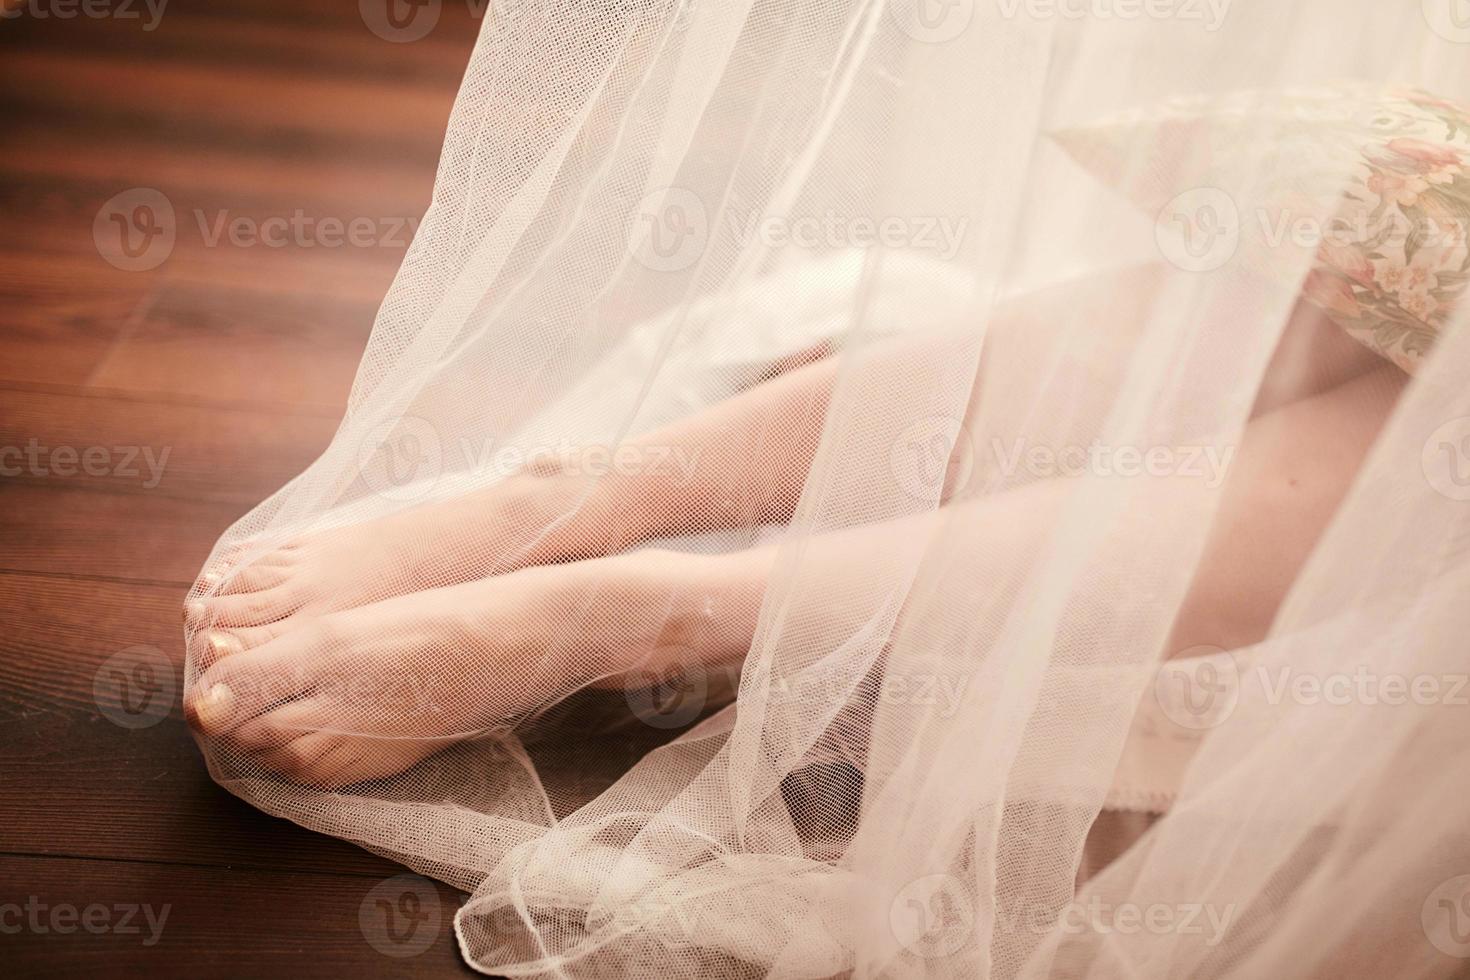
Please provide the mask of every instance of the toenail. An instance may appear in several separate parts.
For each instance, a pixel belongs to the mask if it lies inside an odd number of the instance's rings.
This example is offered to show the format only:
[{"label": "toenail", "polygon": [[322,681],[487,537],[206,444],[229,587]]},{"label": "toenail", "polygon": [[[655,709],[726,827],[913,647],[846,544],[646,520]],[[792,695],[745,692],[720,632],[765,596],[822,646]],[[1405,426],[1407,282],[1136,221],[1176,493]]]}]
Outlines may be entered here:
[{"label": "toenail", "polygon": [[197,622],[203,619],[206,613],[206,606],[202,601],[196,600],[190,600],[183,605],[183,617],[185,622]]},{"label": "toenail", "polygon": [[201,579],[207,590],[215,588],[223,582],[223,577],[220,573],[213,571],[209,571],[204,573]]},{"label": "toenail", "polygon": [[218,728],[227,723],[234,710],[234,695],[228,685],[223,683],[215,683],[195,705],[195,713],[202,728]]},{"label": "toenail", "polygon": [[226,633],[211,630],[208,637],[208,641],[213,661],[241,651],[243,647],[238,638]]}]

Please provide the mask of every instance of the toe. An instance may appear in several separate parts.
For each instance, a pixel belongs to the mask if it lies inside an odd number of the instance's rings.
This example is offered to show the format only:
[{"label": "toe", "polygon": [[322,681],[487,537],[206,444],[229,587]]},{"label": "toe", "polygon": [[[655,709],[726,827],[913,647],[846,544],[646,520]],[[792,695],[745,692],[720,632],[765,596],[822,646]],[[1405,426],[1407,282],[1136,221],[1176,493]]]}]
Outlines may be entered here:
[{"label": "toe", "polygon": [[190,649],[194,656],[194,662],[199,670],[205,670],[226,657],[261,646],[282,635],[288,627],[289,621],[283,620],[262,626],[248,627],[237,627],[229,629],[216,628],[200,629],[191,636]]},{"label": "toe", "polygon": [[290,582],[284,582],[261,591],[221,596],[206,602],[204,614],[213,626],[234,627],[264,626],[286,618],[300,609],[302,605],[297,590]]},{"label": "toe", "polygon": [[198,627],[206,624],[208,620],[208,608],[206,602],[199,598],[189,598],[182,604],[183,622],[187,625]]},{"label": "toe", "polygon": [[328,719],[322,705],[314,698],[308,697],[275,708],[239,726],[230,736],[231,742],[248,751],[256,753],[275,751],[293,741],[312,734],[340,734],[333,731],[322,731]]},{"label": "toe", "polygon": [[243,651],[245,645],[234,633],[212,628],[199,630],[191,637],[190,651],[193,655],[194,662],[200,670],[204,670],[228,656]]},{"label": "toe", "polygon": [[355,784],[396,775],[408,768],[425,754],[411,750],[407,752],[390,742],[361,738],[344,738],[322,760],[311,780],[318,788],[334,790]]},{"label": "toe", "polygon": [[280,747],[260,753],[257,757],[261,763],[281,775],[298,782],[313,783],[326,782],[333,769],[343,761],[345,739],[334,734],[319,732],[313,732],[298,737]]},{"label": "toe", "polygon": [[347,736],[330,736],[320,732],[321,741],[305,742],[315,736],[305,736],[287,761],[297,763],[293,777],[298,781],[326,790],[334,790],[360,783],[388,778],[403,772],[436,750],[436,745]]},{"label": "toe", "polygon": [[308,667],[311,663],[309,641],[302,638],[309,630],[294,630],[256,647],[247,647],[235,636],[226,641],[227,651],[204,671],[193,686],[185,703],[186,718],[200,731],[211,736],[223,736],[260,715],[307,693],[313,683]]},{"label": "toe", "polygon": [[275,709],[239,727],[229,738],[230,742],[291,779],[328,789],[396,775],[457,739],[450,738],[383,738],[351,730],[361,727],[361,720],[353,720],[342,704],[312,696]]},{"label": "toe", "polygon": [[189,594],[190,598],[198,598],[210,595],[220,588],[224,581],[226,569],[222,566],[214,565],[203,571],[192,585]]},{"label": "toe", "polygon": [[264,591],[285,581],[288,576],[288,570],[284,564],[268,564],[257,561],[229,575],[220,585],[217,595],[227,596]]}]

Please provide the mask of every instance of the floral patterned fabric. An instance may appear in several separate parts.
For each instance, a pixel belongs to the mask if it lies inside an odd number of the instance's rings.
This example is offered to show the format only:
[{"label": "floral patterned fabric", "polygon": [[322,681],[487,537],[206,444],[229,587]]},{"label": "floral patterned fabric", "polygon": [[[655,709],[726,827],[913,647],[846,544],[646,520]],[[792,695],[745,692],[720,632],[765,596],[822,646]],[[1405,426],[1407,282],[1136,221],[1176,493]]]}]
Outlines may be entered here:
[{"label": "floral patterned fabric", "polygon": [[[1470,114],[1461,106],[1416,89],[1371,90],[1347,85],[1320,89],[1238,93],[1222,99],[1180,99],[1053,135],[1083,167],[1116,187],[1144,208],[1155,209],[1188,188],[1172,174],[1218,173],[1220,186],[1230,186],[1231,171],[1279,174],[1270,188],[1252,188],[1251,200],[1266,202],[1241,220],[1260,215],[1288,216],[1275,226],[1278,236],[1292,213],[1306,213],[1303,196],[1325,179],[1344,189],[1336,215],[1319,233],[1316,259],[1304,282],[1304,295],[1357,340],[1412,374],[1450,319],[1470,277]],[[1153,145],[1146,174],[1123,169],[1141,139]],[[1261,226],[1269,234],[1271,219],[1262,217]]]}]

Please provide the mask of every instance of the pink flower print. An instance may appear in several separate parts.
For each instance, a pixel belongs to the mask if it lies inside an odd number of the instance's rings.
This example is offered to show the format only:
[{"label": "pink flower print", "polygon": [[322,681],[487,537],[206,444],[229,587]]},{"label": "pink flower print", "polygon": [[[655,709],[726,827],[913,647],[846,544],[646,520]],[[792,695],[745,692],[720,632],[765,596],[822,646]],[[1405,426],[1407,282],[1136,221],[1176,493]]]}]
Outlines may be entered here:
[{"label": "pink flower print", "polygon": [[1444,209],[1427,206],[1424,210],[1424,220],[1421,228],[1424,245],[1440,250],[1443,256],[1437,267],[1441,270],[1459,267],[1463,264],[1467,242],[1466,228],[1462,221],[1445,213]]},{"label": "pink flower print", "polygon": [[1350,280],[1366,287],[1375,284],[1375,268],[1359,247],[1326,241],[1319,250],[1319,257],[1327,266],[1340,272]]},{"label": "pink flower print", "polygon": [[1361,308],[1349,285],[1337,277],[1314,268],[1307,276],[1303,289],[1308,298],[1327,311],[1352,318],[1361,316]]},{"label": "pink flower print", "polygon": [[1384,291],[1394,293],[1399,306],[1412,315],[1426,322],[1439,306],[1435,294],[1440,288],[1438,273],[1446,268],[1447,253],[1443,248],[1427,247],[1420,249],[1409,262],[1405,263],[1397,258],[1375,260],[1376,281]]},{"label": "pink flower print", "polygon": [[1374,272],[1374,283],[1383,293],[1397,293],[1404,282],[1407,270],[1405,263],[1398,259],[1392,258],[1382,258],[1372,260]]},{"label": "pink flower print", "polygon": [[1428,168],[1435,168],[1457,166],[1462,163],[1462,158],[1457,151],[1447,146],[1406,137],[1400,137],[1389,141],[1387,148],[1392,152],[1409,159]]},{"label": "pink flower print", "polygon": [[1385,170],[1376,170],[1367,180],[1368,189],[1383,199],[1392,200],[1401,207],[1413,207],[1417,202],[1421,194],[1428,190],[1429,184],[1422,176],[1397,173]]},{"label": "pink flower print", "polygon": [[1407,164],[1392,167],[1399,171],[1406,171],[1423,179],[1427,184],[1440,185],[1452,182],[1455,176],[1463,172],[1461,155],[1455,150],[1446,146],[1406,137],[1392,139],[1387,145],[1388,150]]},{"label": "pink flower print", "polygon": [[1405,311],[1422,321],[1428,322],[1439,306],[1438,302],[1433,295],[1426,291],[1402,292],[1399,297],[1399,302]]},{"label": "pink flower print", "polygon": [[[1421,264],[1419,259],[1431,250],[1425,249],[1416,254],[1414,261],[1404,268],[1399,286],[1400,294],[1415,293],[1425,293],[1438,288],[1439,284],[1436,273],[1437,269],[1428,267],[1427,263]],[[1436,258],[1429,260],[1437,262]]]},{"label": "pink flower print", "polygon": [[1417,88],[1396,89],[1392,94],[1421,107],[1440,109],[1459,114],[1463,111],[1460,107],[1453,103],[1437,97]]}]

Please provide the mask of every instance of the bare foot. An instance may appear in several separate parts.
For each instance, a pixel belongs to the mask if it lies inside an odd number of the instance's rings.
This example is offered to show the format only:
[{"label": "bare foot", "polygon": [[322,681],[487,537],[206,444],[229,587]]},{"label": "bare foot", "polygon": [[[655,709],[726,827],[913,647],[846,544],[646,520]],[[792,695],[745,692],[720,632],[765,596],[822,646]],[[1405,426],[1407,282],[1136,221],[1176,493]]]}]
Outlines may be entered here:
[{"label": "bare foot", "polygon": [[711,557],[649,551],[560,566],[531,568],[484,580],[406,595],[356,608],[212,634],[195,653],[204,670],[186,700],[186,715],[197,730],[254,756],[265,766],[295,781],[331,788],[389,776],[457,741],[508,729],[517,721],[586,686],[607,682],[634,668],[658,672],[686,666],[670,662],[695,650],[710,662],[739,659],[747,649],[768,566],[769,552]]},{"label": "bare foot", "polygon": [[636,475],[609,474],[588,477],[587,466],[544,463],[485,490],[408,509],[374,521],[299,537],[257,554],[239,545],[196,581],[183,610],[190,626],[221,628],[261,627],[361,606],[408,593],[448,586],[530,566],[607,556],[659,537],[784,520],[793,509],[818,441],[835,365],[825,360],[793,370],[665,430],[625,443],[622,449],[642,456]]},{"label": "bare foot", "polygon": [[[220,570],[201,575],[184,607],[186,623],[228,628],[260,626],[357,607],[408,593],[457,584],[528,564],[577,556],[573,536],[562,534],[538,541],[547,526],[568,508],[577,506],[578,486],[563,479],[529,475],[513,477],[491,489],[407,509],[372,521],[295,537],[254,558],[245,544],[224,555]],[[610,532],[605,526],[602,545],[586,534],[585,553],[607,554]],[[249,562],[241,567],[230,567],[241,559]]]},{"label": "bare foot", "polygon": [[[748,651],[778,545],[710,556],[648,551],[520,571],[320,615],[301,614],[263,625],[202,635],[195,662],[206,668],[185,703],[190,722],[208,735],[226,740],[292,780],[333,787],[392,775],[451,743],[507,727],[585,686],[612,683],[636,667],[658,674],[696,665],[710,671],[737,663]],[[1247,428],[1239,462],[1226,481],[1219,528],[1210,536],[1174,630],[1173,645],[1197,636],[1204,642],[1252,642],[1263,632],[1404,384],[1396,369],[1387,365],[1375,373],[1255,419]],[[833,596],[848,594],[853,577],[871,578],[875,564],[918,557],[937,533],[1001,571],[1035,551],[1036,539],[1056,524],[1052,516],[1071,490],[1071,481],[1059,478],[902,519],[819,534],[800,552],[804,575],[829,584]],[[1159,480],[1141,500],[1149,521],[1187,518],[1198,491],[1190,481]],[[831,621],[803,625],[820,635],[845,636],[868,624],[868,608],[833,601],[806,609]]]}]

